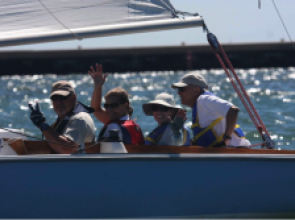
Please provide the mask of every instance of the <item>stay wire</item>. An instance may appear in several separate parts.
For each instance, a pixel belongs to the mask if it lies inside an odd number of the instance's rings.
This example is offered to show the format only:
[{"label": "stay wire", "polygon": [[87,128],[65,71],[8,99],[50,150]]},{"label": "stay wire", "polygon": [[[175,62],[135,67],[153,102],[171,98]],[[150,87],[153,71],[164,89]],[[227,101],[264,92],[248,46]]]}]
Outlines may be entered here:
[{"label": "stay wire", "polygon": [[288,30],[280,13],[276,5],[274,0],[272,0],[274,6],[281,21],[288,36],[290,41],[292,44],[294,50],[295,50],[295,46],[290,35]]}]

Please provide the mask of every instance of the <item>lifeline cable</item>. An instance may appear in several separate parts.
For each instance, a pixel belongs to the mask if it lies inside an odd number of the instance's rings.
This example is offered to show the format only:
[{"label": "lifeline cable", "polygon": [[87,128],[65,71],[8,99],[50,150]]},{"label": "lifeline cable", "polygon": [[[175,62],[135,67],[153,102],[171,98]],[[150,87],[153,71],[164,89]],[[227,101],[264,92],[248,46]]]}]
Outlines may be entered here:
[{"label": "lifeline cable", "polygon": [[[0,127],[0,129],[2,129],[8,131],[12,133],[18,134],[26,137],[33,138],[38,140],[43,141],[50,143],[66,146],[76,147],[76,146],[68,144],[66,144],[58,142],[48,140],[44,140],[40,138],[33,136],[28,135],[23,133],[18,132],[8,129]],[[84,146],[84,147],[83,151],[84,150],[88,149],[100,143],[100,141],[98,142],[96,142],[89,146]],[[80,149],[80,144],[79,147],[77,150],[78,152]],[[17,138],[16,140],[18,140]]]},{"label": "lifeline cable", "polygon": [[44,140],[40,138],[33,136],[28,135],[23,133],[18,132],[8,129],[0,127],[0,129],[2,129],[8,131],[12,133],[18,134],[26,137],[33,138],[38,140],[47,142],[60,145],[75,147],[74,145],[66,144],[58,142],[48,140]]}]

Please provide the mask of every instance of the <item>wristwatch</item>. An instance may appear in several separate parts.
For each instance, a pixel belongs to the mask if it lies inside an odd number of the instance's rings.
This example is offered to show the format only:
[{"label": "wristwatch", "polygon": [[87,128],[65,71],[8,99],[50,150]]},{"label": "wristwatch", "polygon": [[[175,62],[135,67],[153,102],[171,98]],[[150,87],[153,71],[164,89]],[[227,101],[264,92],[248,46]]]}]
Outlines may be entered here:
[{"label": "wristwatch", "polygon": [[42,122],[39,127],[40,130],[43,131],[44,131],[50,128],[50,127],[47,123],[43,122]]},{"label": "wristwatch", "polygon": [[232,138],[232,137],[227,135],[223,135],[223,140],[229,139],[230,141]]}]

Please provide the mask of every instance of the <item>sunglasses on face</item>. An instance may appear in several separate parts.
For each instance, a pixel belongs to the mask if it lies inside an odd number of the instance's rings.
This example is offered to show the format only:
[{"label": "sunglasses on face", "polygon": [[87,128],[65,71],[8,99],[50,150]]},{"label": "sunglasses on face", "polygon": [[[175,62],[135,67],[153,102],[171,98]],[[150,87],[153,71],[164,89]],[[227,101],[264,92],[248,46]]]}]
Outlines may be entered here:
[{"label": "sunglasses on face", "polygon": [[178,87],[177,90],[178,88],[178,92],[183,92],[185,89],[185,87]]},{"label": "sunglasses on face", "polygon": [[119,107],[120,103],[116,103],[106,104],[105,102],[104,107],[105,109],[112,108],[112,109],[117,108]]},{"label": "sunglasses on face", "polygon": [[57,95],[55,95],[50,98],[52,101],[56,101],[59,100],[63,101],[67,99],[71,96],[71,94],[67,96]]},{"label": "sunglasses on face", "polygon": [[153,105],[152,107],[152,111],[155,112],[157,111],[162,112],[166,112],[170,109],[168,107],[157,105]]}]

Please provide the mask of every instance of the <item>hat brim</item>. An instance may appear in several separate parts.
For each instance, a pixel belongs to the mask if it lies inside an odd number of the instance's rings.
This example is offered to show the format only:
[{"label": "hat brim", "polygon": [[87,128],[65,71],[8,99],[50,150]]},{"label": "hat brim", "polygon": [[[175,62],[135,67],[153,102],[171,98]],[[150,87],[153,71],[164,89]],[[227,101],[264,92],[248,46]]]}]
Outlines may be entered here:
[{"label": "hat brim", "polygon": [[170,108],[176,109],[180,109],[182,107],[178,106],[175,106],[171,105],[164,101],[160,100],[155,100],[153,101],[152,101],[148,103],[142,105],[143,110],[146,115],[150,116],[154,115],[153,114],[152,106],[155,105],[160,105]]},{"label": "hat brim", "polygon": [[179,83],[175,83],[171,84],[171,88],[175,88],[173,89],[177,88],[180,88],[188,86],[188,84],[180,82]]},{"label": "hat brim", "polygon": [[52,93],[51,93],[50,97],[54,96],[55,95],[67,96],[72,92],[68,91],[64,91],[58,90],[60,91],[55,91]]}]

